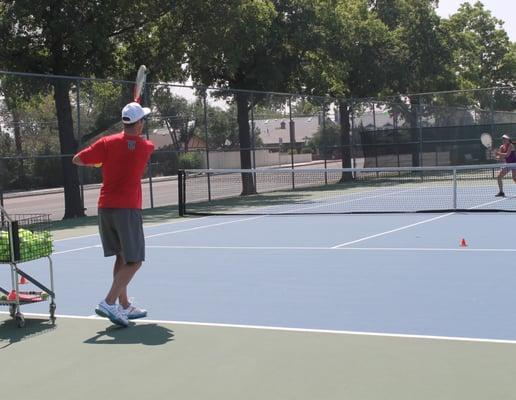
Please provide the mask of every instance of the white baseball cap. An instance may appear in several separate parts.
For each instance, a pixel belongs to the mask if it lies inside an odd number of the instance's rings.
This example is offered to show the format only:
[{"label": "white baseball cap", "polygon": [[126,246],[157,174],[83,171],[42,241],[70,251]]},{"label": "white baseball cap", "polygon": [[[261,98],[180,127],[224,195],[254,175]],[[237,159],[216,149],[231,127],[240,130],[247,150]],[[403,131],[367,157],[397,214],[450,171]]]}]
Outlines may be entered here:
[{"label": "white baseball cap", "polygon": [[509,136],[506,134],[502,135],[503,140],[504,139],[506,139],[510,140],[511,139],[510,136]]},{"label": "white baseball cap", "polygon": [[125,124],[132,124],[136,122],[149,115],[151,112],[150,108],[145,107],[141,107],[140,103],[135,102],[131,102],[125,106],[122,110],[122,122]]}]

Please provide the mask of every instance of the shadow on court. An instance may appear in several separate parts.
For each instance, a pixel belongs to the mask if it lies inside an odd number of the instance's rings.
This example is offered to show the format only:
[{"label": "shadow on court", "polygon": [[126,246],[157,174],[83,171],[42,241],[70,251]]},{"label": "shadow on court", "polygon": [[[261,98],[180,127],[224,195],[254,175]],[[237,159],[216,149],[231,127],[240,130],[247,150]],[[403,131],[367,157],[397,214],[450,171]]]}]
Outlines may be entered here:
[{"label": "shadow on court", "polygon": [[107,344],[111,345],[116,344],[141,344],[150,346],[163,345],[173,340],[174,335],[172,330],[156,324],[150,323],[152,324],[132,324],[132,326],[125,328],[115,326],[111,326],[102,331],[98,331],[96,335],[84,341],[87,344]]},{"label": "shadow on court", "polygon": [[35,319],[25,318],[25,325],[22,329],[18,327],[14,319],[8,319],[0,323],[0,350],[20,342],[55,330],[58,325],[52,325],[50,321],[41,319]]}]

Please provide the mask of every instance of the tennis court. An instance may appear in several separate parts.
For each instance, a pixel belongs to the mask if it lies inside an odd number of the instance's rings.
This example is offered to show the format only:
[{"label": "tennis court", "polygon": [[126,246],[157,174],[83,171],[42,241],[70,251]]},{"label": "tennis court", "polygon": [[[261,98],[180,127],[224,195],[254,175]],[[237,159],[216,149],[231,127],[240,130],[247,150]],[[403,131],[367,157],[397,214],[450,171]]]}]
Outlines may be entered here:
[{"label": "tennis court", "polygon": [[[55,329],[45,322],[43,314],[47,312],[45,303],[25,307],[27,326],[21,330],[2,313],[0,348],[2,359],[9,359],[10,367],[4,375],[3,393],[14,394],[22,381],[24,397],[44,392],[56,393],[53,397],[64,398],[73,390],[74,398],[162,396],[190,399],[206,398],[293,399],[402,399],[515,398],[516,344],[514,244],[511,213],[447,212],[433,213],[328,215],[231,215],[181,219],[146,225],[147,261],[129,288],[137,303],[149,309],[149,318],[127,329],[116,329],[107,321],[93,316],[94,305],[105,295],[112,271],[112,260],[102,258],[98,234],[78,235],[57,240],[54,256],[58,319]],[[25,385],[18,372],[27,360],[40,360],[41,368],[29,372]],[[46,271],[36,261],[23,266],[36,277]],[[514,198],[490,199],[499,207],[511,209]],[[128,385],[113,382],[113,373],[118,378],[127,376]],[[496,183],[491,180],[488,190],[495,190]],[[459,246],[464,238],[468,247]]]}]

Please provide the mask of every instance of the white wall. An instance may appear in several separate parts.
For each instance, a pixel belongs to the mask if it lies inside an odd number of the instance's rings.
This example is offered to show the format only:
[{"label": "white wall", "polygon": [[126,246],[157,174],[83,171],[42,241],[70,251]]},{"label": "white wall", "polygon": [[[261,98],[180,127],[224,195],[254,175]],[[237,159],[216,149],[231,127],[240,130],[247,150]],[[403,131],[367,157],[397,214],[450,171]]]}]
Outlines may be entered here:
[{"label": "white wall", "polygon": [[[210,152],[209,155],[210,169],[237,169],[241,168],[239,151],[232,151],[228,152]],[[256,167],[278,166],[280,164],[291,164],[291,156],[286,153],[274,153],[265,149],[255,150]],[[312,162],[312,154],[294,154],[294,163]],[[199,152],[202,159],[202,168],[207,168],[206,155],[204,151]]]}]

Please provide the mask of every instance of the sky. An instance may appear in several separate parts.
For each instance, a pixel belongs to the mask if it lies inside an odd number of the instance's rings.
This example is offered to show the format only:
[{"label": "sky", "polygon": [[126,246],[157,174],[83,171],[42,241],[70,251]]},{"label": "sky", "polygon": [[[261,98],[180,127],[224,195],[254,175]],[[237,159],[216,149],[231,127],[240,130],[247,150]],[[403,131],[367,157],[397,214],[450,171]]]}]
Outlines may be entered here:
[{"label": "sky", "polygon": [[[505,22],[503,26],[511,41],[516,42],[516,0],[481,0],[485,9],[489,10],[493,16]],[[460,5],[467,2],[471,4],[476,3],[476,0],[440,0],[437,12],[441,17],[446,18],[457,11]]]}]

